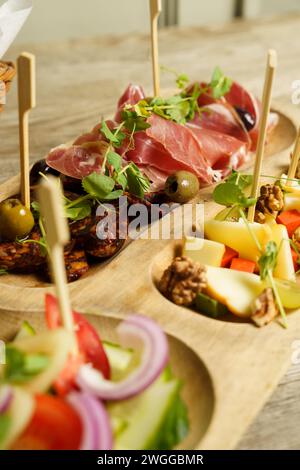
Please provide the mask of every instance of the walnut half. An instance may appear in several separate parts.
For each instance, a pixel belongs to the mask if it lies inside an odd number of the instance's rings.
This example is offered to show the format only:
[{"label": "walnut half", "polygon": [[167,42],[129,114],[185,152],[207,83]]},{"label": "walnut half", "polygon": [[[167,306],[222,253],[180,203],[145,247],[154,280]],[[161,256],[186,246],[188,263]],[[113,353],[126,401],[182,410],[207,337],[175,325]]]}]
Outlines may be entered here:
[{"label": "walnut half", "polygon": [[255,215],[255,222],[262,224],[266,222],[266,215],[269,214],[273,216],[273,217],[277,217],[278,213],[283,209],[284,205],[284,197],[281,188],[277,185],[266,184],[261,187],[260,191],[260,195],[257,202],[256,206]]},{"label": "walnut half", "polygon": [[168,268],[164,272],[159,284],[160,291],[170,300],[177,305],[186,306],[191,306],[197,294],[201,292],[207,286],[206,268],[198,263],[194,262],[186,257],[176,257]]},{"label": "walnut half", "polygon": [[274,296],[273,290],[269,286],[261,293],[255,301],[254,306],[254,312],[251,318],[254,323],[259,327],[264,326],[269,323],[278,315],[279,311]]}]

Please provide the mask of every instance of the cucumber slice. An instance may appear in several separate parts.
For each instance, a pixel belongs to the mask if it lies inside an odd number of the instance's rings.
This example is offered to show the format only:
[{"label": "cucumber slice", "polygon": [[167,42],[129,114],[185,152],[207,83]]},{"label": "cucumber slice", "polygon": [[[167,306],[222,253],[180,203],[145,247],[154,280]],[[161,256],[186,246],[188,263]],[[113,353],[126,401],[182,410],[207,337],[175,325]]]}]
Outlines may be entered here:
[{"label": "cucumber slice", "polygon": [[168,380],[169,373],[165,372],[149,388],[138,396],[131,399],[109,404],[108,411],[114,425],[118,424],[118,429],[114,428],[115,444],[115,450],[145,450],[150,449],[154,450],[154,446],[156,442],[156,438],[164,426],[170,412],[172,412],[173,406],[178,398],[180,387],[180,382],[175,379]]},{"label": "cucumber slice", "polygon": [[20,329],[16,335],[14,340],[17,341],[17,340],[32,336],[34,336],[36,333],[34,329],[30,324],[29,322],[25,321],[24,320],[20,328]]},{"label": "cucumber slice", "polygon": [[225,305],[210,297],[202,293],[198,293],[195,299],[195,306],[197,310],[198,311],[203,314],[211,317],[216,318],[224,315],[228,313],[229,312],[226,306]]}]

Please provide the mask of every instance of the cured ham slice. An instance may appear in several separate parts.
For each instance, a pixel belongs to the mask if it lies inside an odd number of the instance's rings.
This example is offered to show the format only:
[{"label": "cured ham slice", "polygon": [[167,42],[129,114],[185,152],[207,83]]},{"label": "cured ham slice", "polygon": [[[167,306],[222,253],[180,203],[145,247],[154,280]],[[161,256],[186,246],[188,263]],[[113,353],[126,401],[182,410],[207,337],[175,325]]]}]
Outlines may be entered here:
[{"label": "cured ham slice", "polygon": [[172,121],[168,121],[161,117],[154,114],[148,120],[150,127],[145,131],[136,133],[134,139],[134,149],[127,152],[125,156],[126,159],[134,162],[139,166],[150,166],[155,168],[168,175],[179,170],[185,170],[194,172],[202,182],[208,183],[212,183],[212,177],[207,159],[203,153],[198,141],[187,126],[183,126]]},{"label": "cured ham slice", "polygon": [[219,179],[229,174],[232,169],[236,169],[247,160],[248,155],[248,147],[247,143],[241,141],[232,136],[221,133],[211,129],[200,128],[197,126],[189,124],[189,128],[197,139],[202,150],[208,160],[210,167],[214,170],[215,180]]},{"label": "cured ham slice", "polygon": [[251,144],[251,140],[246,129],[234,110],[225,103],[214,103],[208,105],[203,108],[201,115],[197,114],[192,122],[195,125],[201,128],[216,131],[234,137],[242,142],[245,142],[250,148]]},{"label": "cured ham slice", "polygon": [[[261,103],[253,94],[249,92],[236,82],[233,82],[229,92],[219,99],[214,99],[209,91],[201,94],[198,99],[198,103],[200,107],[216,104],[220,105],[222,104],[231,106],[237,117],[237,110],[243,113],[248,113],[253,121],[253,125],[248,129],[248,133],[251,144],[251,151],[256,149],[259,130],[259,125],[261,113]],[[278,115],[275,113],[270,113],[268,123],[268,132],[270,133],[277,124],[278,122]],[[200,83],[201,88],[207,87],[206,83]],[[192,86],[188,89],[192,90]],[[242,121],[240,125],[243,125]]]},{"label": "cured ham slice", "polygon": [[79,179],[83,178],[94,172],[99,172],[101,167],[102,159],[102,155],[107,147],[106,143],[102,141],[95,145],[95,144],[86,147],[73,145],[69,147],[64,145],[54,148],[49,154],[46,160],[48,165],[65,175],[68,176]]},{"label": "cured ham slice", "polygon": [[126,104],[130,104],[133,105],[137,103],[141,100],[145,98],[145,94],[141,86],[135,85],[129,84],[129,85],[123,94],[120,98],[118,102],[117,108],[117,112],[115,116],[115,121],[120,122],[121,118],[121,114],[122,110]]},{"label": "cured ham slice", "polygon": [[[230,91],[225,96],[226,101],[234,107],[239,108],[249,113],[253,116],[254,120],[254,124],[253,128],[249,131],[249,135],[251,139],[252,143],[251,149],[254,150],[256,149],[259,131],[259,125],[261,114],[261,102],[249,92],[239,85],[238,83],[234,82],[231,87]],[[268,133],[277,125],[279,119],[277,113],[270,113],[268,120]]]}]

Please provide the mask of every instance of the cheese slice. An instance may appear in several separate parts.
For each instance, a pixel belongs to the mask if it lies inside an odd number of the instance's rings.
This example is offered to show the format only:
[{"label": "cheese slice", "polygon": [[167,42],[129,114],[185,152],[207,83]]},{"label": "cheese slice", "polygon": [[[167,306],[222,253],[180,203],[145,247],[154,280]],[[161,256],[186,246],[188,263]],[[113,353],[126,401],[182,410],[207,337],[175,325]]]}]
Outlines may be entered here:
[{"label": "cheese slice", "polygon": [[272,239],[276,244],[279,249],[277,261],[277,265],[273,273],[275,278],[294,281],[296,279],[290,244],[287,230],[285,226],[280,224],[276,224],[271,226],[272,234]]}]

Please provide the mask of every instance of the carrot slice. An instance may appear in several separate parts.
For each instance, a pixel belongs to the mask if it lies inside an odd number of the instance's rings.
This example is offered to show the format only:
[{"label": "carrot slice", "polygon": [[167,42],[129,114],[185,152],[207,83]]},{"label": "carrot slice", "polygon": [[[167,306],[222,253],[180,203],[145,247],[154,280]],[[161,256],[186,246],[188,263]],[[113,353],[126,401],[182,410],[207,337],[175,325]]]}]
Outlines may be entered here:
[{"label": "carrot slice", "polygon": [[233,258],[231,262],[230,269],[252,273],[254,273],[256,265],[253,261],[251,261],[241,258]]},{"label": "carrot slice", "polygon": [[238,258],[239,255],[238,252],[227,246],[225,248],[225,252],[222,259],[221,266],[222,267],[229,267],[231,263],[234,258]]},{"label": "carrot slice", "polygon": [[296,210],[289,210],[283,212],[278,215],[277,219],[277,223],[280,224],[285,225],[287,229],[289,236],[291,238],[294,232],[300,225],[300,212]]}]

